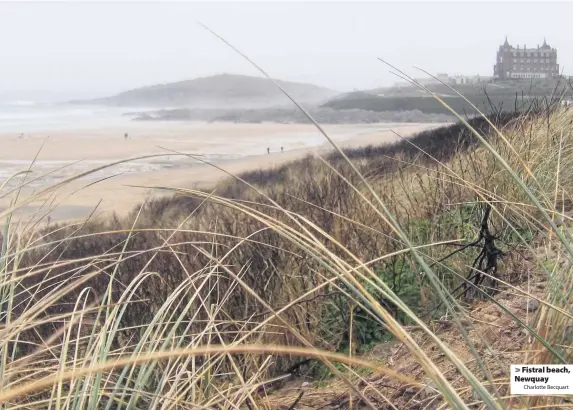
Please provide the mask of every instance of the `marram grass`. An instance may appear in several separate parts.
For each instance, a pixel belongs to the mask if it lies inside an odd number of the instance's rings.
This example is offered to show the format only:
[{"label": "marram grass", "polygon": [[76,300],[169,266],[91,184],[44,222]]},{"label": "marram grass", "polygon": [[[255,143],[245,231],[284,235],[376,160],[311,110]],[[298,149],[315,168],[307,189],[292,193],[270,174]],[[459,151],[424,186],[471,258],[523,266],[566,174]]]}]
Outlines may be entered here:
[{"label": "marram grass", "polygon": [[[290,166],[286,181],[263,185],[235,175],[209,192],[163,186],[177,196],[144,204],[128,218],[63,226],[22,230],[13,217],[15,211],[56,192],[65,182],[23,199],[16,190],[0,194],[14,197],[13,204],[0,213],[4,226],[0,259],[0,402],[4,409],[108,409],[127,408],[182,409],[290,408],[294,401],[282,387],[298,379],[287,371],[304,358],[324,367],[330,376],[298,397],[296,408],[313,408],[313,389],[335,402],[341,391],[349,395],[346,407],[411,408],[414,399],[395,392],[412,389],[430,394],[422,408],[566,408],[566,397],[511,398],[508,393],[508,367],[502,377],[493,370],[505,365],[495,346],[477,339],[468,301],[450,294],[472,271],[473,248],[443,260],[458,243],[473,239],[481,205],[492,206],[492,224],[507,245],[505,261],[491,281],[501,290],[515,293],[518,300],[538,300],[540,308],[523,319],[485,288],[475,290],[486,302],[499,308],[524,331],[518,345],[523,359],[531,363],[569,362],[572,343],[570,213],[573,111],[548,107],[545,112],[529,113],[479,131],[473,123],[459,118],[477,143],[459,150],[453,138],[449,147],[420,148],[417,155],[363,154],[359,162],[333,144],[339,156],[304,160]],[[367,357],[362,326],[379,328],[382,335],[405,352],[406,361],[419,364],[418,375],[401,374],[396,363],[381,364]],[[440,315],[453,323],[465,345],[463,353],[436,328],[421,303],[430,308],[441,305]],[[503,275],[525,265],[530,272],[516,282]],[[543,298],[521,288],[522,283],[544,286]],[[408,293],[394,281],[406,281]],[[417,291],[418,302],[405,297]]]}]

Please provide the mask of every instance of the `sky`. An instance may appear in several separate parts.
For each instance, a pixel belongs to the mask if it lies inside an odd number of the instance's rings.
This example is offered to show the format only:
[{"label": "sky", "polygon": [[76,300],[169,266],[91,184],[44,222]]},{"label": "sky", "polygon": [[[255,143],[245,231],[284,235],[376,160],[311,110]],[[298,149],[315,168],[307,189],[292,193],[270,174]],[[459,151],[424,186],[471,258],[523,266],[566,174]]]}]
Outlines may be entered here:
[{"label": "sky", "polygon": [[413,67],[419,67],[431,72],[491,75],[497,49],[507,34],[510,44],[531,47],[546,41],[558,50],[558,61],[566,74],[573,74],[573,44],[570,27],[573,14],[573,2],[402,2],[211,2],[142,2],[105,3],[63,2],[56,3],[0,2],[0,99],[33,99],[56,100],[106,96],[137,87],[223,73],[259,75],[256,69],[197,23],[202,22],[237,47],[276,78],[293,81],[308,82],[342,91],[386,86],[400,80],[378,58],[383,59],[417,77],[425,76]]}]

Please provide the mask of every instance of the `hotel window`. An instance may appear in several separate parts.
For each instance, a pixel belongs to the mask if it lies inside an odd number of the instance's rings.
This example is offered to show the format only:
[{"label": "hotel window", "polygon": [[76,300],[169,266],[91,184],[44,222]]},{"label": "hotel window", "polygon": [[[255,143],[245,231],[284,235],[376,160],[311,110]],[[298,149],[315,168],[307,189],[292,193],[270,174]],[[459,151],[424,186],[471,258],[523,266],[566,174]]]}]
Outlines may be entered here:
[{"label": "hotel window", "polygon": [[534,63],[537,63],[539,61],[536,59],[534,59]]},{"label": "hotel window", "polygon": [[513,69],[515,71],[516,71],[516,67],[514,64]]}]

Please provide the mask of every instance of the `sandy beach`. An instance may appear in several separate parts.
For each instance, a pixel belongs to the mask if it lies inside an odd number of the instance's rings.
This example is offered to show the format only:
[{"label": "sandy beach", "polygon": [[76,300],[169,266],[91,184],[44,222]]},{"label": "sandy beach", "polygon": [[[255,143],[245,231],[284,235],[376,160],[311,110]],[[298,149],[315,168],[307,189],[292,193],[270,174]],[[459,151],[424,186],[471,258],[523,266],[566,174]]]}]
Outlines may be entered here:
[{"label": "sandy beach", "polygon": [[[333,148],[312,125],[298,124],[216,124],[194,123],[149,123],[129,125],[120,129],[112,127],[95,129],[35,132],[29,135],[0,134],[0,143],[9,149],[0,151],[0,185],[16,172],[26,170],[37,156],[36,162],[26,180],[32,182],[20,191],[19,202],[50,186],[80,173],[118,161],[148,155],[159,156],[142,160],[132,160],[110,167],[69,183],[59,189],[53,194],[29,204],[19,215],[24,221],[32,215],[49,214],[52,220],[69,221],[87,217],[97,205],[96,215],[104,217],[112,212],[124,215],[151,195],[163,194],[145,187],[157,186],[209,188],[228,175],[212,166],[174,152],[196,155],[209,162],[216,164],[233,175],[251,169],[272,168],[312,153],[325,153]],[[399,138],[393,132],[405,137],[442,124],[356,124],[325,126],[330,136],[342,147],[354,147],[392,142]],[[20,176],[8,183],[0,194],[0,211],[7,208],[15,193],[6,195],[23,181]]]}]

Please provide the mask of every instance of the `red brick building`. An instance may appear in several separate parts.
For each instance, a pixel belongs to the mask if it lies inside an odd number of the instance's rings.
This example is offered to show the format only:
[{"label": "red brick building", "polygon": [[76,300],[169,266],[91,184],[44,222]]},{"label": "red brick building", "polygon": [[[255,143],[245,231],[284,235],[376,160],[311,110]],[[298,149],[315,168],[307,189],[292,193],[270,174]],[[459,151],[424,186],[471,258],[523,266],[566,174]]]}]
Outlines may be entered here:
[{"label": "red brick building", "polygon": [[494,78],[501,79],[534,78],[553,78],[559,76],[559,66],[557,63],[557,50],[549,46],[544,39],[543,45],[535,48],[528,48],[525,44],[523,48],[510,46],[506,37],[504,44],[500,46],[497,52],[496,64],[494,66]]}]

